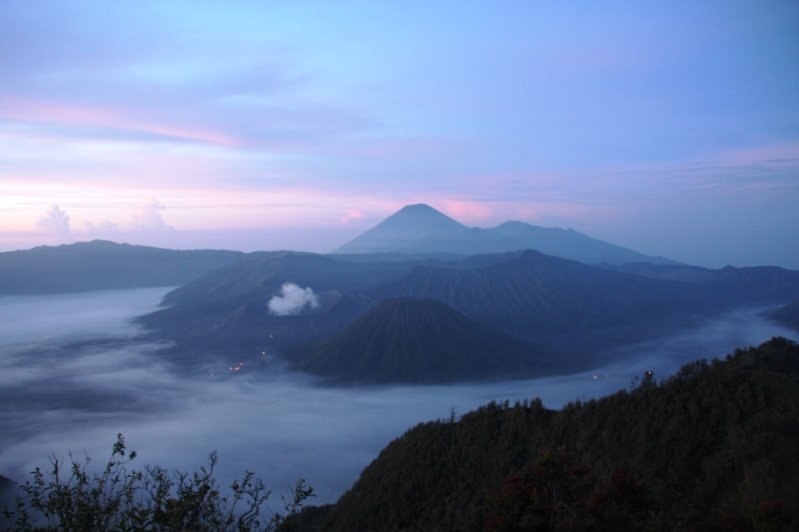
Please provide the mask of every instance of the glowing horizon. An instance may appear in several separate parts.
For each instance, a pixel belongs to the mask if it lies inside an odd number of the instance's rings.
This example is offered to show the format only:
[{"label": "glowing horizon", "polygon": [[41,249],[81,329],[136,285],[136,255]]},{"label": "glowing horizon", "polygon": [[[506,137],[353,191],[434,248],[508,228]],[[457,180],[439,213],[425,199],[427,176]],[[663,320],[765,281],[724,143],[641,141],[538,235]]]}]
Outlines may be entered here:
[{"label": "glowing horizon", "polygon": [[779,2],[736,4],[703,1],[686,6],[615,3],[589,7],[515,1],[501,5],[456,2],[384,4],[358,1],[187,3],[140,2],[113,6],[97,1],[67,1],[45,7],[14,0],[4,3],[0,31],[0,95],[0,251],[97,238],[176,248],[213,247],[331,251],[408,203],[427,203],[467,225],[490,227],[509,220],[569,228],[646,253],[707,266],[772,264],[799,269],[799,123],[798,6]]}]

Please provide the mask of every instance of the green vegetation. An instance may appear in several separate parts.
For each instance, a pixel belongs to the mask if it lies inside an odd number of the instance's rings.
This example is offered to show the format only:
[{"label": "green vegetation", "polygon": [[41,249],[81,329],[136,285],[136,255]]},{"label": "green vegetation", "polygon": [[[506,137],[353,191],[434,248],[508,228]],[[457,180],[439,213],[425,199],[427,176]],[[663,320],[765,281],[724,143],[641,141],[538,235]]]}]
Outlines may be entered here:
[{"label": "green vegetation", "polygon": [[53,458],[50,475],[36,468],[31,479],[22,486],[13,506],[3,511],[8,529],[28,531],[39,530],[89,531],[106,530],[219,531],[290,530],[285,517],[298,513],[307,498],[313,496],[313,490],[302,480],[298,480],[289,500],[284,499],[286,515],[276,513],[265,519],[260,510],[270,495],[261,481],[248,471],[240,480],[233,482],[227,495],[218,485],[214,477],[216,455],[212,453],[208,467],[203,466],[193,473],[172,472],[157,466],[148,466],[142,471],[128,468],[136,456],[135,451],[128,451],[121,433],[113,447],[111,456],[101,473],[91,473],[88,459],[81,463],[73,458],[69,463]]},{"label": "green vegetation", "polygon": [[656,530],[728,528],[770,530],[799,529],[799,385],[799,346],[788,340],[776,338],[758,347],[737,351],[722,361],[698,362],[683,367],[678,374],[660,384],[649,373],[631,389],[599,400],[571,403],[559,411],[547,410],[538,399],[513,405],[492,403],[462,417],[421,424],[390,444],[362,474],[359,480],[336,504],[301,514],[299,521],[306,530],[460,530],[641,529]]}]

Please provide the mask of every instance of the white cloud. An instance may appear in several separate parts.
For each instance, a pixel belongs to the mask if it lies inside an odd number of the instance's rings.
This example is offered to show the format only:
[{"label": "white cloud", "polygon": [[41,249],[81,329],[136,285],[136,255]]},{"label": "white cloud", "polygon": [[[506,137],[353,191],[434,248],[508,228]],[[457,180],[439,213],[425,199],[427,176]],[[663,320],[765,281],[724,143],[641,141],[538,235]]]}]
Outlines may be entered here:
[{"label": "white cloud", "polygon": [[167,207],[157,200],[153,199],[138,208],[131,216],[127,228],[132,231],[171,231],[175,229],[167,224],[160,213]]},{"label": "white cloud", "polygon": [[46,214],[37,221],[37,228],[43,231],[61,238],[68,238],[71,236],[70,217],[66,212],[57,205],[52,205],[48,210]]},{"label": "white cloud", "polygon": [[108,220],[98,222],[88,221],[84,222],[83,229],[91,238],[103,238],[113,240],[142,234],[167,233],[175,231],[173,227],[166,223],[161,212],[166,209],[165,205],[154,198],[134,209],[131,213],[127,222],[119,223]]},{"label": "white cloud", "polygon": [[113,222],[107,221],[103,221],[96,224],[90,221],[86,221],[84,224],[84,231],[94,237],[106,237],[104,238],[114,237],[118,235],[120,231],[119,225]]},{"label": "white cloud", "polygon": [[303,288],[293,283],[284,283],[281,287],[281,295],[272,297],[268,304],[269,309],[272,314],[277,316],[294,315],[300,313],[306,306],[315,309],[319,307],[319,303],[316,296],[310,287]]}]

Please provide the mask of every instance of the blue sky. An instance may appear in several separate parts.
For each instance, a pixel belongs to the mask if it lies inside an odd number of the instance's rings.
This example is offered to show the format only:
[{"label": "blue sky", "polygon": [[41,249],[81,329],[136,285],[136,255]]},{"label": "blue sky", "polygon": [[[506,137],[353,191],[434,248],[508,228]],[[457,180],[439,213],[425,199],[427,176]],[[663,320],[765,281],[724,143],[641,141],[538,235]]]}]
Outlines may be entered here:
[{"label": "blue sky", "polygon": [[467,224],[488,227],[513,218],[540,225],[568,227],[641,251],[708,266],[770,264],[799,268],[799,9],[797,2],[344,2],[6,2],[0,13],[0,250],[96,238],[172,247],[331,250],[408,203],[425,202]]}]

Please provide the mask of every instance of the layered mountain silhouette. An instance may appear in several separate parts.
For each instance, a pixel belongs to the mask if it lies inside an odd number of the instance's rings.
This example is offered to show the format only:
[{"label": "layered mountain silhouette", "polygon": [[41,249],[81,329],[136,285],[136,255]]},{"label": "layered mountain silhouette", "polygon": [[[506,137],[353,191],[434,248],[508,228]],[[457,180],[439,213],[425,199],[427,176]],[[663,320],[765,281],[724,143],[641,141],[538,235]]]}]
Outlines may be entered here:
[{"label": "layered mountain silhouette", "polygon": [[228,265],[244,256],[241,252],[218,250],[195,250],[181,251],[96,240],[58,246],[42,246],[27,250],[0,253],[0,295],[41,294],[165,286],[180,286],[213,270]]},{"label": "layered mountain silhouette", "polygon": [[533,249],[545,254],[576,260],[590,264],[621,264],[633,262],[647,262],[655,264],[674,263],[667,259],[645,255],[633,250],[595,239],[571,229],[550,228],[540,227],[517,221],[510,221],[490,229],[470,228],[425,204],[408,205],[356,238],[335,250],[335,254],[374,254],[381,253],[469,255],[497,253],[527,249]]},{"label": "layered mountain silhouette", "polygon": [[498,333],[470,319],[439,301],[428,299],[398,298],[383,300],[340,333],[318,344],[297,351],[291,358],[294,367],[341,381],[384,382],[447,382],[463,380],[481,380],[493,377],[518,377],[542,372],[549,362],[541,352],[532,346]]},{"label": "layered mountain silhouette", "polygon": [[622,265],[602,265],[607,269],[653,279],[676,281],[692,286],[696,293],[697,301],[725,301],[729,305],[741,305],[768,304],[788,301],[799,296],[799,272],[779,267],[765,266],[738,268],[730,266],[714,270],[695,266],[677,265],[655,265],[643,263],[633,263]]},{"label": "layered mountain silhouette", "polygon": [[[243,259],[211,273],[169,293],[164,299],[166,308],[140,318],[140,322],[151,330],[154,336],[176,343],[170,354],[179,363],[201,362],[227,357],[238,359],[262,352],[283,352],[292,347],[317,340],[336,333],[369,309],[375,303],[361,295],[360,291],[376,287],[399,278],[412,269],[415,262],[366,263],[340,260],[316,254],[291,252],[264,252],[250,254]],[[319,307],[312,312],[277,317],[269,312],[268,302],[279,294],[284,283],[293,283],[303,288],[310,288],[318,299]]]},{"label": "layered mountain silhouette", "polygon": [[[470,368],[455,371],[456,360],[472,360],[475,355],[459,342],[464,329],[480,330],[483,341],[472,340],[484,352],[496,351],[498,365],[484,372],[484,377],[530,367],[523,357],[510,362],[507,336],[517,343],[538,345],[534,352],[556,353],[557,369],[563,373],[591,368],[597,351],[667,334],[712,315],[744,306],[782,304],[799,298],[799,272],[768,268],[725,268],[718,270],[691,267],[630,265],[609,269],[529,251],[437,259],[414,256],[392,261],[290,252],[256,253],[209,273],[166,295],[164,308],[140,319],[156,339],[169,340],[174,346],[168,354],[174,362],[188,368],[267,354],[293,362],[297,368],[344,382],[437,381],[474,378]],[[269,311],[269,301],[280,294],[285,282],[313,292],[317,305],[292,315],[277,315]],[[413,311],[440,325],[424,334],[399,334],[402,326],[414,332],[424,324],[408,322]],[[439,352],[446,366],[438,373],[421,354]],[[469,322],[457,324],[452,312]],[[422,303],[417,300],[432,300],[444,306]],[[463,359],[454,356],[464,350]]]},{"label": "layered mountain silhouette", "polygon": [[563,332],[586,327],[596,328],[662,317],[687,309],[692,300],[691,293],[684,285],[672,282],[621,274],[528,250],[518,253],[500,255],[505,260],[485,266],[470,268],[419,267],[397,280],[368,292],[373,298],[402,297],[432,298],[443,302],[473,318],[522,337],[543,333]]}]

